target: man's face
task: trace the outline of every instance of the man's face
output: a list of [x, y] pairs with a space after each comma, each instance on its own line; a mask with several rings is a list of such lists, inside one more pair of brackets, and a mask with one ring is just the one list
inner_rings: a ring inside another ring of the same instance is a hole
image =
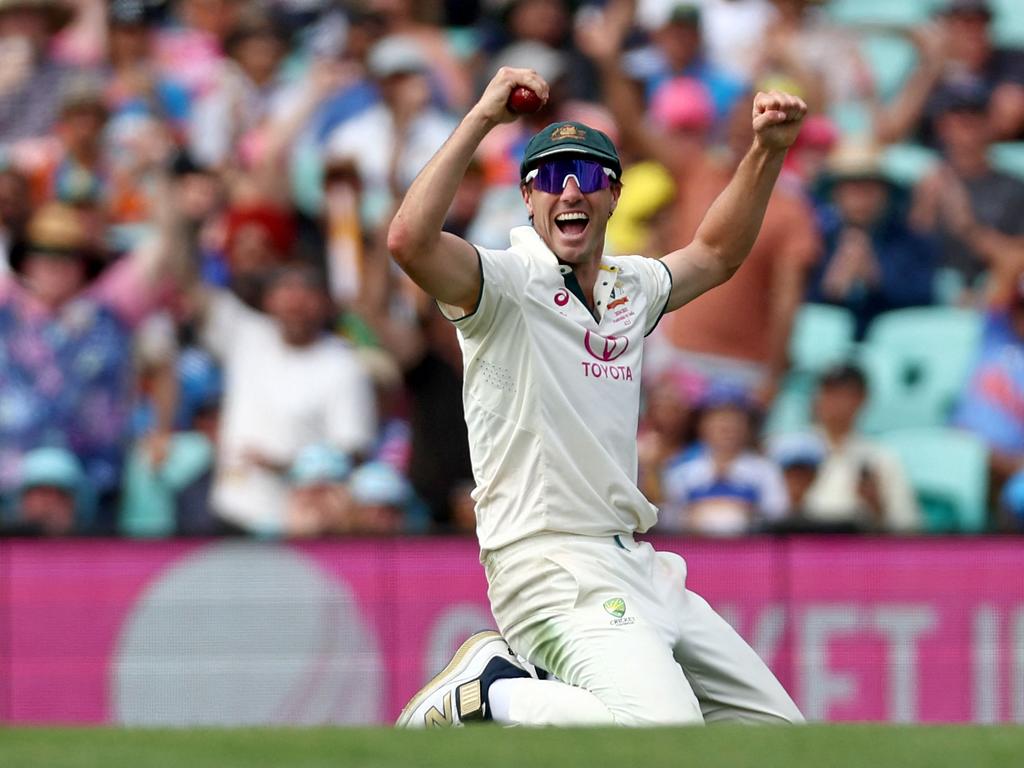
[[64, 535], [70, 533], [74, 526], [75, 502], [73, 494], [62, 488], [51, 486], [37, 486], [25, 490], [22, 494], [20, 504], [20, 517], [24, 522], [36, 525], [48, 535]]
[[301, 274], [289, 274], [277, 278], [268, 289], [264, 304], [266, 310], [280, 324], [285, 341], [294, 346], [304, 346], [315, 340], [319, 335], [326, 320], [328, 308], [326, 299], [320, 290], [314, 288]]
[[818, 394], [815, 408], [818, 420], [827, 430], [842, 432], [852, 429], [866, 398], [866, 393], [860, 385], [854, 382], [837, 382], [823, 385], [820, 389]]
[[974, 12], [958, 12], [946, 16], [945, 23], [948, 34], [948, 55], [955, 61], [965, 64], [972, 70], [977, 70], [984, 66], [991, 52], [991, 39], [989, 33], [989, 19], [986, 14]]
[[936, 125], [940, 140], [947, 151], [955, 153], [972, 153], [985, 150], [990, 141], [990, 129], [986, 112], [981, 111], [967, 110], [952, 110], [942, 115], [938, 120]]
[[527, 182], [520, 188], [535, 229], [542, 239], [557, 257], [569, 264], [579, 264], [599, 256], [603, 251], [608, 220], [616, 206], [621, 189], [619, 183], [613, 183], [607, 188], [584, 194], [573, 176], [567, 176], [561, 193], [548, 193], [535, 188], [534, 182]]
[[47, 306], [59, 306], [73, 297], [82, 287], [85, 281], [85, 269], [82, 260], [73, 256], [38, 253], [30, 253], [24, 264], [25, 281], [31, 292]]
[[735, 455], [743, 451], [749, 438], [749, 416], [742, 408], [733, 406], [718, 407], [708, 411], [702, 416], [699, 428], [701, 439], [710, 450], [716, 453]]
[[852, 179], [837, 183], [833, 191], [833, 199], [844, 221], [850, 225], [868, 227], [881, 217], [885, 211], [889, 197], [888, 188], [884, 182], [876, 179]]
[[666, 25], [654, 33], [653, 37], [656, 44], [673, 70], [677, 71], [685, 68], [699, 55], [701, 44], [701, 35], [699, 26], [693, 23], [675, 22]]

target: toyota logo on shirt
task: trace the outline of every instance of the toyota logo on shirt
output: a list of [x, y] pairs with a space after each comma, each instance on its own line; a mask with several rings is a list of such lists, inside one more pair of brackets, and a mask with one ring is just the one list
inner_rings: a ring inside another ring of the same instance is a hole
[[595, 359], [602, 362], [610, 362], [615, 360], [625, 353], [629, 343], [628, 337], [614, 335], [605, 337], [587, 330], [585, 334], [584, 345], [587, 352]]

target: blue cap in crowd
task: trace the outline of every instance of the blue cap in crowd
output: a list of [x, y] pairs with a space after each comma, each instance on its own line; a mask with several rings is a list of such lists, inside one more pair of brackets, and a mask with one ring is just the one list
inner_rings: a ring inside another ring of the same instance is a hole
[[404, 506], [411, 500], [412, 492], [408, 481], [392, 466], [384, 462], [374, 461], [362, 465], [353, 472], [350, 481], [350, 491], [358, 504], [368, 505]]
[[350, 475], [352, 468], [351, 460], [343, 451], [330, 445], [322, 444], [312, 444], [304, 447], [296, 457], [289, 471], [289, 477], [293, 485], [300, 487], [306, 487], [319, 484], [344, 482]]

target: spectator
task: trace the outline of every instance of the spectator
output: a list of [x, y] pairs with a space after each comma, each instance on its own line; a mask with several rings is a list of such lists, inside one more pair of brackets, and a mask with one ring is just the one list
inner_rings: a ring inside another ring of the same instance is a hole
[[355, 525], [354, 503], [346, 482], [352, 471], [351, 462], [346, 454], [329, 445], [313, 444], [305, 447], [299, 452], [289, 471], [290, 491], [286, 516], [286, 533], [289, 537], [300, 538], [353, 533]]
[[893, 101], [879, 113], [876, 123], [876, 134], [881, 142], [889, 143], [913, 137], [928, 146], [936, 146], [939, 140], [936, 123], [942, 112], [949, 90], [967, 86], [981, 89], [988, 97], [987, 109], [993, 140], [1020, 140], [1024, 134], [1024, 50], [996, 48], [991, 35], [992, 6], [987, 0], [949, 0], [939, 9], [937, 23], [911, 32], [910, 37], [918, 49], [919, 66]]
[[100, 525], [110, 525], [128, 436], [133, 330], [160, 301], [160, 286], [175, 259], [177, 237], [165, 209], [155, 236], [109, 266], [77, 211], [60, 203], [49, 203], [37, 211], [29, 222], [24, 240], [16, 244], [11, 255], [12, 273], [0, 277], [0, 356], [5, 361], [0, 370], [0, 489], [9, 488], [15, 480], [21, 454], [36, 447], [55, 444], [69, 449], [78, 457], [100, 498]]
[[91, 512], [91, 489], [80, 464], [73, 454], [61, 448], [39, 448], [26, 453], [22, 463], [21, 476], [13, 511], [4, 526], [4, 532], [9, 535], [64, 536], [87, 529]]
[[108, 116], [100, 81], [87, 76], [66, 79], [54, 133], [60, 140], [61, 152], [46, 184], [47, 196], [71, 204], [101, 212], [108, 198], [106, 158], [104, 154], [103, 135]]
[[24, 140], [45, 137], [57, 116], [65, 80], [72, 71], [49, 56], [48, 52], [53, 36], [71, 21], [73, 13], [70, 5], [61, 0], [0, 0], [0, 146]]
[[433, 78], [441, 88], [444, 106], [463, 112], [471, 103], [472, 87], [467, 71], [453, 49], [452, 40], [435, 24], [422, 21], [424, 3], [415, 4], [410, 0], [369, 0], [366, 10], [380, 21], [385, 35], [397, 35], [413, 41], [425, 55], [429, 62]]
[[879, 152], [874, 147], [850, 144], [839, 149], [830, 160], [827, 173], [829, 191], [826, 200], [819, 210], [819, 223], [824, 241], [824, 257], [811, 274], [807, 297], [809, 301], [833, 304], [849, 308], [856, 321], [856, 337], [860, 339], [873, 319], [881, 313], [892, 309], [931, 304], [935, 279], [935, 257], [933, 243], [911, 230], [899, 198], [900, 190], [888, 178], [883, 169]]
[[107, 105], [112, 111], [114, 118], [134, 118], [143, 113], [165, 121], [180, 135], [187, 123], [191, 104], [189, 91], [172, 76], [167, 76], [156, 69], [156, 37], [155, 30], [156, 14], [152, 5], [142, 0], [111, 0], [108, 11], [108, 40]]
[[989, 447], [993, 493], [997, 494], [1007, 480], [1024, 466], [1024, 286], [1018, 273], [996, 276], [986, 317], [979, 352], [966, 386], [953, 415], [953, 424], [977, 434]]
[[407, 481], [391, 466], [382, 462], [371, 462], [358, 467], [351, 476], [350, 487], [355, 506], [354, 515], [355, 524], [354, 532], [361, 534], [382, 535], [392, 535], [410, 531], [408, 508], [414, 497]]
[[220, 166], [233, 161], [251, 160], [246, 151], [252, 151], [253, 131], [261, 127], [271, 113], [278, 109], [286, 87], [280, 72], [280, 65], [288, 51], [287, 43], [282, 34], [269, 18], [254, 7], [249, 7], [224, 41], [224, 49], [228, 56], [224, 61], [214, 88], [200, 97], [193, 110], [189, 132], [191, 153], [202, 164]]
[[941, 267], [957, 274], [966, 288], [973, 288], [979, 277], [992, 268], [1024, 257], [1024, 218], [1019, 214], [1024, 208], [1024, 182], [993, 168], [987, 157], [993, 135], [987, 108], [989, 98], [982, 86], [959, 83], [946, 88], [941, 103], [936, 106], [935, 129], [943, 148], [943, 162], [918, 184], [912, 216], [916, 227], [922, 230], [936, 233]]
[[268, 315], [250, 309], [230, 293], [196, 284], [194, 289], [203, 313], [201, 336], [204, 343], [222, 362], [225, 372], [225, 391], [213, 501], [215, 512], [229, 525], [254, 534], [281, 535], [285, 529], [288, 488], [285, 475], [303, 446], [324, 442], [352, 456], [370, 449], [375, 436], [376, 422], [372, 384], [349, 345], [323, 332], [330, 308], [324, 281], [313, 267], [288, 265], [273, 273], [266, 287], [262, 305]]
[[919, 530], [920, 522], [916, 499], [899, 460], [883, 447], [857, 433], [856, 420], [867, 398], [867, 382], [862, 372], [854, 365], [842, 364], [825, 372], [819, 380], [819, 387], [814, 406], [815, 424], [811, 439], [815, 433], [826, 446], [826, 455], [810, 488], [806, 490], [801, 507], [804, 521], [826, 529], [899, 532]]
[[363, 222], [371, 229], [381, 225], [389, 215], [396, 196], [401, 195], [419, 171], [447, 138], [455, 124], [449, 116], [432, 104], [428, 76], [430, 63], [415, 40], [398, 36], [381, 39], [370, 51], [367, 66], [381, 92], [382, 102], [365, 110], [340, 125], [327, 140], [326, 151], [331, 159], [349, 158], [356, 164], [363, 186]]
[[[746, 96], [747, 89], [745, 84], [709, 61], [706, 55], [702, 31], [702, 11], [698, 2], [677, 2], [664, 5], [661, 13], [649, 15], [645, 20], [653, 44], [650, 59], [642, 65], [647, 70], [643, 77], [647, 99], [654, 99], [659, 88], [672, 80], [682, 77], [696, 80], [705, 88], [713, 106], [713, 119], [718, 124], [724, 124], [738, 100]], [[634, 53], [631, 60], [636, 61], [638, 57]]]
[[873, 77], [860, 52], [858, 41], [847, 29], [829, 23], [821, 8], [824, 0], [771, 0], [777, 12], [758, 47], [762, 55], [754, 83], [782, 79], [794, 83], [813, 112], [826, 112], [837, 104], [868, 101], [874, 97]]
[[195, 348], [187, 348], [172, 363], [178, 412], [175, 431], [156, 434], [136, 444], [130, 455], [124, 472], [122, 505], [118, 530], [124, 535], [143, 538], [208, 535], [219, 532], [217, 521], [210, 508], [210, 494], [214, 473], [214, 460], [223, 381], [219, 370], [207, 354]]
[[701, 402], [697, 420], [701, 451], [698, 455], [668, 469], [664, 478], [665, 495], [659, 528], [711, 535], [739, 535], [752, 532], [767, 523], [784, 518], [788, 512], [789, 502], [781, 472], [774, 463], [751, 449], [755, 414], [754, 404], [741, 392], [713, 388]]
[[826, 458], [827, 448], [820, 435], [813, 433], [794, 433], [775, 436], [769, 440], [769, 456], [782, 470], [791, 509], [789, 519], [770, 527], [774, 529], [790, 529], [808, 517], [804, 511], [809, 491], [813, 487], [819, 468]]
[[696, 438], [691, 404], [700, 396], [699, 383], [683, 374], [678, 375], [666, 374], [657, 379], [647, 392], [643, 418], [638, 437], [638, 468], [639, 486], [651, 503], [658, 504], [664, 497], [663, 481], [668, 469], [692, 457], [697, 449], [693, 445]]

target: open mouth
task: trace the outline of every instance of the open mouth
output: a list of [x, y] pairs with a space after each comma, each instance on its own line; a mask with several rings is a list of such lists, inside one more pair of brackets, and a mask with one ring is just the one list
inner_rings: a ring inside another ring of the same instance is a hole
[[574, 236], [581, 235], [586, 229], [589, 223], [589, 217], [585, 213], [577, 211], [560, 213], [555, 219], [555, 224], [563, 234]]

